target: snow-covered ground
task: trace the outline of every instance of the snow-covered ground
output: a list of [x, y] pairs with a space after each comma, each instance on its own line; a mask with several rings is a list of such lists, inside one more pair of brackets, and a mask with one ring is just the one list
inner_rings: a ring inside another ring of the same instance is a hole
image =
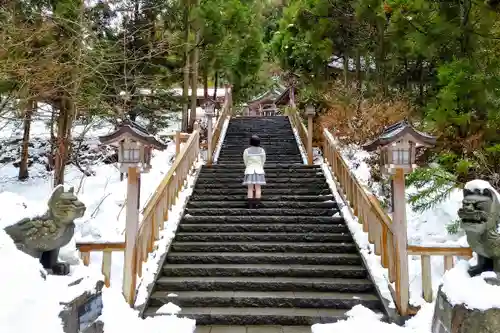
[[[72, 266], [71, 276], [55, 276], [47, 275], [45, 280], [40, 272], [44, 270], [38, 261], [30, 256], [18, 250], [9, 236], [0, 227], [0, 260], [6, 269], [0, 276], [0, 292], [2, 296], [0, 302], [2, 310], [0, 314], [0, 331], [5, 332], [28, 333], [40, 331], [47, 333], [63, 333], [63, 329], [59, 314], [62, 309], [60, 302], [68, 302], [87, 290], [92, 290], [98, 280], [102, 278], [98, 271], [81, 265]], [[146, 332], [163, 333], [167, 331], [175, 333], [193, 333], [196, 321], [171, 315], [145, 319], [140, 319], [136, 311], [130, 308], [124, 301], [120, 288], [103, 289], [103, 313], [101, 317], [105, 324], [106, 333], [139, 332]], [[67, 287], [70, 283], [81, 277], [85, 279], [75, 287]]]

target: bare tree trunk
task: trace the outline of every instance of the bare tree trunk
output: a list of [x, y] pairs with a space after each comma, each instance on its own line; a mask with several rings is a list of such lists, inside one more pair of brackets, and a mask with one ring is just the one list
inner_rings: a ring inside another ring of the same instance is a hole
[[182, 121], [181, 130], [186, 133], [188, 129], [189, 107], [189, 90], [190, 68], [190, 47], [189, 43], [190, 27], [189, 20], [190, 4], [190, 0], [185, 0], [184, 17], [184, 27], [185, 33], [184, 38], [185, 46], [184, 55], [184, 59], [183, 96], [183, 104]]
[[362, 91], [362, 78], [361, 71], [362, 73], [361, 66], [361, 58], [359, 49], [356, 49], [356, 60], [355, 58], [356, 64], [356, 71], [357, 87], [358, 93], [361, 93]]
[[28, 155], [29, 148], [30, 130], [31, 125], [32, 115], [36, 107], [36, 102], [31, 99], [27, 99], [25, 106], [24, 114], [23, 131], [24, 129], [23, 137], [21, 155], [18, 178], [20, 180], [24, 180], [29, 177], [28, 164], [29, 153]]
[[[71, 132], [72, 126], [76, 112], [76, 107], [77, 95], [80, 84], [79, 74], [82, 45], [82, 38], [75, 38], [75, 45], [71, 49], [74, 61], [70, 76], [68, 78], [71, 85], [71, 90], [69, 93], [65, 93], [60, 100], [58, 123], [57, 130], [57, 145], [55, 157], [54, 182], [54, 187], [61, 184], [64, 184], [64, 178], [65, 168], [69, 160], [71, 152]], [[83, 22], [82, 21], [83, 17], [84, 3], [80, 0], [78, 13], [79, 19], [79, 23], [78, 27], [83, 27]], [[83, 30], [79, 30], [76, 37], [80, 37]]]
[[204, 93], [204, 99], [207, 100], [208, 98], [208, 65], [206, 65], [204, 69], [203, 75]]
[[213, 98], [215, 101], [217, 97], [218, 81], [218, 72], [215, 72], [214, 77], [214, 89]]
[[191, 90], [192, 91], [191, 96], [191, 108], [190, 121], [189, 128], [192, 130], [194, 126], [194, 122], [196, 121], [197, 95], [198, 79], [199, 57], [199, 49], [197, 45], [199, 44], [201, 36], [200, 30], [196, 30], [195, 45], [193, 52], [192, 65]]
[[54, 180], [54, 187], [61, 184], [64, 184], [64, 174], [69, 155], [70, 147], [70, 139], [68, 133], [70, 133], [72, 120], [73, 103], [67, 95], [61, 99], [58, 119], [57, 130], [57, 140], [55, 157]]
[[343, 57], [343, 66], [344, 80], [344, 84], [347, 88], [348, 84], [348, 77], [349, 67], [348, 69], [349, 63], [349, 59], [347, 54], [344, 54]]
[[48, 159], [48, 169], [49, 171], [54, 169], [55, 165], [56, 144], [56, 137], [54, 131], [54, 127], [56, 119], [55, 118], [55, 112], [53, 109], [51, 113], [50, 128], [50, 153]]

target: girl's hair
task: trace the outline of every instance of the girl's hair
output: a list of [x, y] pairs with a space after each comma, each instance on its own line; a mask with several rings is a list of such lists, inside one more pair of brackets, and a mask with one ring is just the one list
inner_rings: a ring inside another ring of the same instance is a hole
[[250, 145], [255, 147], [259, 147], [260, 145], [260, 138], [256, 135], [252, 135], [252, 137], [250, 139]]

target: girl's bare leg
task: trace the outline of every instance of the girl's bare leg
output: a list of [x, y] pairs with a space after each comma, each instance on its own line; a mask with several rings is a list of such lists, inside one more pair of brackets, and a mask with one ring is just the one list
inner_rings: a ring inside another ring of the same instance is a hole
[[250, 184], [249, 186], [248, 184], [247, 197], [248, 198], [250, 199], [253, 198], [253, 196], [254, 186]]
[[254, 185], [255, 187], [255, 197], [256, 199], [260, 199], [261, 197], [261, 185]]

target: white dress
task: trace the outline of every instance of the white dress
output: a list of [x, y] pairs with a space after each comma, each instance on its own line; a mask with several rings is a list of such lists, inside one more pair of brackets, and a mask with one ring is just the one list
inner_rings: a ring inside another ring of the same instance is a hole
[[266, 185], [264, 165], [266, 158], [266, 154], [264, 149], [260, 147], [252, 147], [246, 148], [243, 154], [243, 159], [246, 167], [245, 170], [243, 185]]

